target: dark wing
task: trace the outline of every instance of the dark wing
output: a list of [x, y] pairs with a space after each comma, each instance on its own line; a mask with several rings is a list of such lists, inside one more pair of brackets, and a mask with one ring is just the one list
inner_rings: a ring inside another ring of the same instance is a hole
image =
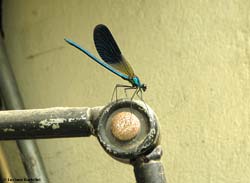
[[129, 80], [129, 76], [118, 71], [110, 65], [100, 60], [90, 53], [90, 52], [83, 48], [79, 45], [71, 40], [70, 40], [66, 38], [65, 37], [65, 41], [74, 47], [78, 49], [84, 53], [91, 58], [91, 59], [107, 69], [117, 75], [126, 80]]
[[125, 59], [122, 54], [117, 44], [108, 28], [104, 25], [100, 24], [101, 25], [97, 25], [94, 30], [94, 40], [96, 48], [100, 56], [105, 62], [113, 67], [122, 73], [127, 75], [132, 78], [134, 76], [134, 72], [131, 66], [130, 65]]

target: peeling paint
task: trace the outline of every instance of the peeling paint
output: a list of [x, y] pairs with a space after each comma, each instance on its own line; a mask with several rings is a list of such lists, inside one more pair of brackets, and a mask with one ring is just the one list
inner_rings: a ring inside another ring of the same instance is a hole
[[12, 128], [6, 128], [2, 130], [5, 132], [10, 132], [10, 131], [14, 132], [16, 130]]
[[88, 119], [87, 118], [86, 114], [84, 113], [85, 114], [81, 115], [81, 119], [84, 120]]
[[42, 128], [48, 127], [52, 127], [52, 129], [56, 129], [60, 128], [60, 125], [58, 124], [63, 123], [67, 121], [65, 118], [57, 118], [55, 119], [47, 119], [43, 120], [39, 123], [39, 127]]
[[56, 129], [60, 128], [59, 124], [57, 123], [58, 124], [53, 124], [52, 127], [52, 129]]

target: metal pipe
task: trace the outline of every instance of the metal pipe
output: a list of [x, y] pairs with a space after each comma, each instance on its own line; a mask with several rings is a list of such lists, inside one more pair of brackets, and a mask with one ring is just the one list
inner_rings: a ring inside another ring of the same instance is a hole
[[[8, 61], [6, 50], [3, 43], [2, 37], [0, 35], [0, 87], [6, 109], [23, 109], [24, 105], [22, 101], [20, 93], [19, 93], [15, 78], [10, 65]], [[27, 176], [30, 178], [40, 178], [40, 183], [47, 183], [49, 182], [44, 166], [40, 153], [37, 146], [36, 142], [32, 140], [23, 140], [21, 141], [17, 141], [17, 144], [19, 148], [25, 169], [26, 169]]]
[[134, 173], [136, 178], [136, 182], [139, 183], [167, 183], [164, 171], [164, 168], [160, 160], [163, 153], [162, 150], [163, 149], [159, 146], [157, 146], [153, 151], [146, 155], [141, 156], [137, 157], [137, 159], [133, 161], [131, 161], [131, 163], [134, 167]]
[[57, 107], [53, 108], [43, 109], [19, 110], [5, 111], [0, 112], [0, 140], [9, 140], [24, 139], [47, 138], [70, 137], [86, 137], [91, 135], [94, 129], [91, 123], [91, 119], [93, 119], [93, 116], [98, 114], [98, 109], [101, 110], [101, 107], [97, 108], [93, 108], [96, 110], [91, 110], [91, 108], [83, 107], [70, 107], [72, 108], [64, 107]]
[[[98, 118], [98, 124], [96, 128], [96, 135], [100, 143], [106, 152], [113, 157], [118, 159], [124, 162], [129, 162], [129, 161], [147, 153], [156, 147], [159, 141], [159, 132], [158, 121], [156, 116], [153, 110], [147, 105], [143, 102], [139, 100], [135, 100], [131, 101], [130, 99], [120, 99], [116, 101], [111, 103], [104, 107]], [[136, 135], [128, 140], [122, 140], [118, 138], [117, 134], [114, 134], [114, 129], [120, 130], [121, 134], [128, 135], [129, 128], [133, 126], [132, 124], [136, 123], [137, 119], [140, 124]], [[118, 128], [113, 126], [114, 122], [118, 122]], [[116, 118], [117, 114], [121, 118]]]
[[142, 101], [132, 101], [128, 99], [120, 99], [104, 107], [98, 118], [98, 124], [96, 128], [96, 135], [100, 143], [106, 152], [115, 159], [125, 163], [131, 164], [134, 168], [134, 172], [137, 183], [166, 183], [166, 180], [163, 166], [160, 160], [163, 153], [160, 143], [160, 131], [157, 117], [152, 109]]
[[[13, 179], [11, 172], [6, 155], [3, 148], [1, 144], [0, 145], [0, 172], [3, 183], [8, 183], [6, 182], [14, 183], [14, 181], [10, 180], [7, 179], [9, 178]], [[4, 102], [2, 98], [1, 91], [0, 93], [0, 110], [4, 110]]]
[[164, 169], [162, 163], [159, 161], [150, 161], [150, 162], [138, 164], [134, 166], [134, 171], [137, 183], [166, 183], [166, 177], [165, 179]]
[[8, 163], [5, 152], [4, 151], [1, 144], [0, 145], [0, 171], [3, 181], [2, 179], [3, 183], [14, 183], [14, 181], [6, 179], [8, 178], [12, 178], [12, 177]]

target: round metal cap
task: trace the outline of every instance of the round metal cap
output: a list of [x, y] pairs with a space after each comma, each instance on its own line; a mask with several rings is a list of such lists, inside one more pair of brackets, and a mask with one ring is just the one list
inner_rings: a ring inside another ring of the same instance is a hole
[[130, 160], [135, 158], [140, 155], [147, 153], [156, 147], [159, 137], [159, 129], [157, 122], [157, 118], [155, 114], [150, 107], [141, 101], [133, 101], [125, 99], [122, 99], [115, 102], [108, 104], [102, 111], [98, 119], [97, 132], [97, 136], [99, 141], [106, 152], [113, 157], [122, 161], [126, 160]]

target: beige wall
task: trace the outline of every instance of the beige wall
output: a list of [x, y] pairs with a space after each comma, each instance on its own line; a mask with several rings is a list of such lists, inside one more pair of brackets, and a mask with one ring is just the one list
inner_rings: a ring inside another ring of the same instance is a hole
[[[249, 72], [250, 68], [250, 0], [220, 0], [216, 1], [178, 0], [158, 0], [154, 1], [144, 0], [132, 1], [116, 0], [62, 1], [57, 0], [49, 1], [19, 1], [9, 0], [3, 2], [3, 24], [6, 37], [5, 41], [10, 60], [16, 76], [26, 108], [42, 108], [56, 106], [91, 106], [104, 105], [109, 102], [113, 88], [116, 83], [127, 83], [119, 78], [97, 65], [84, 55], [64, 42], [64, 37], [71, 38], [96, 55], [92, 36], [94, 26], [100, 23], [106, 24], [111, 30], [125, 56], [143, 82], [147, 83], [148, 89], [144, 96], [145, 100], [156, 112], [161, 122], [162, 144], [164, 151], [163, 161], [169, 183], [247, 183], [250, 179], [250, 118], [249, 112], [250, 104], [249, 100], [250, 86]], [[132, 167], [120, 163], [112, 159], [103, 152], [95, 137], [52, 140], [37, 140], [47, 169], [50, 180], [54, 183], [83, 182], [92, 182], [96, 183], [113, 182], [126, 183], [135, 181], [133, 176]], [[16, 175], [22, 175], [23, 170], [14, 167]], [[14, 148], [13, 144], [5, 143], [6, 147]]]

